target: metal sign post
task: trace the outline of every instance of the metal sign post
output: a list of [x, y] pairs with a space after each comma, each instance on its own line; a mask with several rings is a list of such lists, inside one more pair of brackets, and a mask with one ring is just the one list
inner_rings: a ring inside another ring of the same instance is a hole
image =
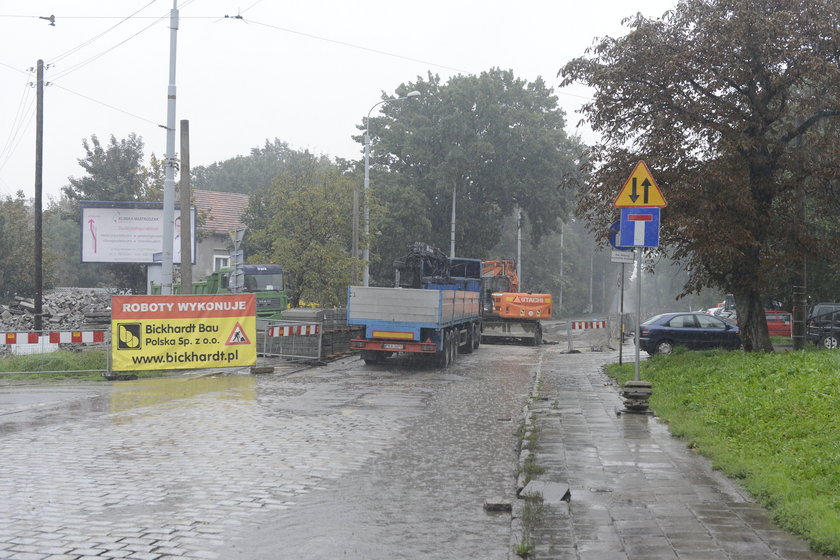
[[640, 380], [640, 356], [642, 253], [643, 247], [655, 247], [659, 246], [660, 209], [668, 205], [644, 161], [639, 161], [614, 202], [614, 206], [621, 209], [621, 216], [614, 246], [635, 248], [636, 264], [637, 299], [636, 320], [634, 337], [635, 349], [635, 380], [626, 382], [622, 392], [626, 412], [646, 413], [648, 409], [648, 400], [652, 391], [651, 383]]
[[233, 270], [230, 276], [230, 283], [229, 288], [232, 293], [236, 294], [241, 292], [244, 287], [244, 273], [243, 269], [244, 261], [244, 255], [242, 250], [240, 249], [242, 240], [244, 236], [245, 228], [230, 231], [230, 236], [234, 246], [234, 250], [230, 255], [231, 263]]
[[641, 314], [641, 296], [642, 292], [641, 288], [642, 264], [642, 247], [636, 248], [636, 256], [637, 260], [636, 265], [637, 303], [635, 333], [634, 332], [635, 354], [635, 380], [640, 382], [640, 336]]

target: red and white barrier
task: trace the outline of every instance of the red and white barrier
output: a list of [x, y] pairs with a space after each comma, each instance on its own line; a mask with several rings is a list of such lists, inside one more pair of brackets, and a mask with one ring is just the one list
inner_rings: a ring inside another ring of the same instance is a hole
[[280, 337], [300, 335], [300, 336], [309, 335], [317, 335], [320, 330], [320, 324], [308, 324], [304, 325], [298, 325], [276, 326], [268, 327], [266, 331], [266, 336], [271, 338]]
[[607, 328], [607, 321], [571, 321], [571, 329], [574, 330], [599, 329], [603, 328]]
[[[48, 339], [49, 343], [98, 343], [105, 342], [105, 331], [69, 331], [67, 332], [52, 332], [44, 333], [44, 337]], [[6, 344], [37, 344], [41, 342], [41, 334], [37, 332], [8, 332], [2, 334]]]
[[69, 332], [49, 332], [49, 343], [90, 343], [105, 342], [105, 331], [73, 331]]
[[11, 332], [9, 333], [4, 333], [5, 344], [36, 344], [40, 342], [40, 334], [36, 332], [23, 332], [19, 333]]

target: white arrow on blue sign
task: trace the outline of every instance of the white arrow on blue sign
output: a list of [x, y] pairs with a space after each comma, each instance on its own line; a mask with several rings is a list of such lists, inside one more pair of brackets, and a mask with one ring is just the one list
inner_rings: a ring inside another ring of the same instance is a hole
[[659, 243], [660, 208], [650, 207], [636, 207], [634, 208], [622, 208], [621, 213], [618, 246], [623, 247], [658, 247]]

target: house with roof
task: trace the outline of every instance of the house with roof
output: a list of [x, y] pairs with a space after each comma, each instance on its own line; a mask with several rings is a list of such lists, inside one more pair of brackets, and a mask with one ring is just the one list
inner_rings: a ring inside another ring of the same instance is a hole
[[[196, 210], [199, 225], [196, 229], [195, 260], [192, 270], [193, 281], [200, 281], [216, 270], [230, 265], [230, 254], [233, 244], [230, 236], [231, 232], [245, 227], [242, 221], [242, 217], [247, 207], [249, 199], [248, 194], [203, 190], [194, 190], [192, 194], [192, 203]], [[147, 293], [152, 293], [152, 284], [160, 284], [162, 272], [159, 262], [147, 266]], [[177, 254], [176, 262], [180, 262], [180, 245], [176, 241], [173, 255]], [[177, 283], [179, 274], [177, 265], [175, 282]], [[176, 231], [177, 227], [178, 218], [176, 218]]]
[[230, 253], [232, 246], [230, 232], [244, 228], [242, 217], [247, 207], [249, 199], [248, 194], [195, 189], [192, 194], [192, 199], [199, 218], [195, 260], [192, 272], [193, 280], [200, 280], [216, 270], [230, 265]]

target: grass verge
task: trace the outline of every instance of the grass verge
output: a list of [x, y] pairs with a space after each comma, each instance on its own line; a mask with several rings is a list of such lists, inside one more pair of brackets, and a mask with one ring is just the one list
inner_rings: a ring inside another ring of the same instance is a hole
[[[715, 467], [738, 479], [762, 504], [770, 509], [781, 527], [805, 537], [815, 551], [840, 555], [840, 389], [840, 352], [818, 351], [790, 352], [774, 354], [710, 351], [706, 352], [677, 352], [669, 356], [655, 356], [641, 365], [641, 378], [653, 382], [653, 395], [650, 402], [659, 417], [670, 424], [672, 434], [686, 439], [690, 446], [711, 459]], [[608, 374], [622, 383], [634, 377], [633, 364], [613, 365], [607, 367]]]
[[[33, 380], [56, 381], [67, 380], [90, 381], [104, 381], [102, 374], [107, 368], [107, 353], [99, 349], [90, 349], [82, 352], [63, 350], [48, 353], [6, 357], [0, 360], [0, 380]], [[138, 371], [133, 373], [140, 377], [159, 377], [166, 372], [154, 371]]]

